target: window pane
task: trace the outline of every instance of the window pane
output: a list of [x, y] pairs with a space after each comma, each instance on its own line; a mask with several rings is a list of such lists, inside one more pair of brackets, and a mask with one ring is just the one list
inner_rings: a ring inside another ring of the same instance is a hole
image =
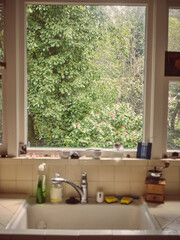
[[142, 6], [105, 6], [31, 5], [27, 5], [27, 58], [28, 80], [28, 140], [29, 146], [75, 147], [112, 147], [115, 142], [119, 142], [127, 148], [137, 148], [137, 141], [142, 141], [143, 112], [143, 90], [144, 76], [145, 46], [145, 20], [146, 8]]
[[[0, 5], [0, 62], [4, 62], [4, 9], [2, 5]], [[2, 101], [2, 75], [0, 72], [0, 144], [4, 143], [3, 142], [3, 133], [2, 128], [3, 124], [2, 111], [2, 104], [3, 106]], [[0, 65], [0, 69], [4, 68], [4, 67]]]
[[180, 82], [170, 82], [169, 85], [169, 89], [168, 108], [168, 137], [167, 146], [168, 150], [180, 150]]
[[[3, 6], [0, 5], [0, 62], [4, 62], [4, 11]], [[1, 69], [1, 65], [0, 67]]]
[[168, 50], [171, 51], [180, 51], [180, 9], [169, 9], [169, 23], [168, 40]]
[[[170, 82], [169, 84], [169, 88], [168, 109], [168, 130], [167, 149], [170, 150], [180, 150], [180, 82]], [[168, 45], [168, 50], [171, 51], [180, 51], [180, 9], [169, 9], [169, 24]]]
[[2, 127], [3, 123], [2, 112], [2, 104], [3, 106], [2, 101], [2, 76], [0, 73], [0, 144], [4, 143], [3, 142], [3, 134]]

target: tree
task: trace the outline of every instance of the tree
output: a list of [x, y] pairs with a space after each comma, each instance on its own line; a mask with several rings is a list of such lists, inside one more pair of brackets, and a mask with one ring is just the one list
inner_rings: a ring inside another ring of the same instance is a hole
[[[142, 139], [142, 102], [143, 80], [144, 38], [145, 34], [144, 29], [144, 9], [137, 11], [136, 8], [127, 8], [100, 6], [96, 7], [90, 6], [62, 6], [28, 5], [28, 24], [27, 33], [28, 39], [27, 43], [28, 51], [28, 115], [29, 133], [28, 137], [31, 145], [36, 145], [36, 141], [44, 146], [64, 146], [68, 147], [93, 146], [112, 146], [114, 142], [119, 140], [127, 147], [137, 147], [137, 141]], [[99, 111], [102, 111], [99, 118]]]
[[99, 17], [97, 8], [90, 6], [64, 6], [28, 5], [27, 11], [28, 15], [27, 40], [28, 72], [28, 120], [31, 136], [29, 136], [31, 142], [38, 140], [42, 140], [43, 144], [52, 146], [58, 144], [59, 146], [63, 145], [63, 140], [65, 136], [71, 129], [73, 121], [79, 121], [85, 114], [89, 113], [89, 99], [86, 98], [83, 93], [92, 83], [94, 79], [98, 80], [98, 75], [94, 66], [90, 63], [91, 53], [95, 48], [96, 43], [96, 39], [100, 37], [96, 27]]
[[[175, 82], [173, 83], [169, 83], [169, 95], [168, 116], [168, 138], [167, 145], [168, 149], [174, 149], [178, 150], [180, 145], [180, 86], [179, 82]], [[180, 13], [179, 9], [170, 9], [169, 14], [169, 27], [168, 46], [168, 50], [171, 51], [180, 51], [180, 30], [179, 32], [180, 26]]]

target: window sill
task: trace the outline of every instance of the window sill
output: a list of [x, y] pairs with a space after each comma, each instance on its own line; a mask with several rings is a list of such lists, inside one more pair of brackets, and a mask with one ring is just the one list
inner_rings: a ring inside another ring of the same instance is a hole
[[23, 165], [30, 164], [38, 164], [43, 161], [44, 162], [45, 162], [49, 165], [78, 165], [108, 165], [119, 166], [117, 165], [126, 166], [144, 166], [149, 167], [160, 166], [164, 166], [164, 162], [168, 161], [170, 162], [170, 166], [180, 166], [180, 159], [155, 159], [147, 160], [149, 159], [129, 158], [118, 159], [108, 158], [104, 158], [96, 159], [88, 157], [82, 157], [78, 159], [73, 159], [69, 158], [67, 159], [61, 158], [45, 157], [29, 158], [21, 156], [21, 157], [4, 158], [0, 158], [0, 164], [25, 164]]

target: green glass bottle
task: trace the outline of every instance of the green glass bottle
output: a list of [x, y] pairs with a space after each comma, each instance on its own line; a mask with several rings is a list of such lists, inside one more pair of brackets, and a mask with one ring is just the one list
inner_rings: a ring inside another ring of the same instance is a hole
[[37, 183], [37, 188], [36, 201], [38, 204], [42, 204], [45, 203], [46, 199], [46, 182], [45, 169], [45, 165], [47, 164], [43, 163], [39, 165], [38, 169], [39, 171]]

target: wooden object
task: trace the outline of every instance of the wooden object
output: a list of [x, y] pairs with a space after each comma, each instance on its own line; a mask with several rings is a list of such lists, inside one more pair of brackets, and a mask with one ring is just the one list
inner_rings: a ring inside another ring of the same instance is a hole
[[146, 184], [146, 194], [145, 198], [147, 202], [152, 202], [163, 203], [164, 201], [164, 186], [166, 185], [166, 181], [165, 179], [161, 179], [161, 178], [156, 180], [156, 179], [151, 178], [147, 177], [145, 182]]

